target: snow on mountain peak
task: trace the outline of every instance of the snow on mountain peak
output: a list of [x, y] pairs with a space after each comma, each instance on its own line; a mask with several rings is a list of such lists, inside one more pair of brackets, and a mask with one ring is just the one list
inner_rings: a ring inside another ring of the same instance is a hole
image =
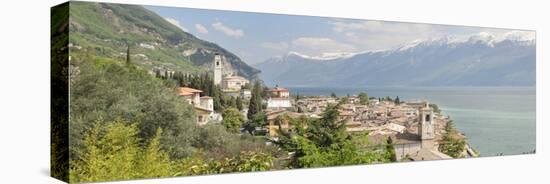
[[475, 34], [469, 37], [468, 42], [473, 43], [477, 43], [482, 42], [480, 43], [485, 43], [488, 45], [493, 46], [495, 41], [496, 36], [490, 33], [485, 32], [481, 32], [477, 34]]
[[535, 40], [535, 38], [536, 36], [534, 31], [511, 31], [509, 32], [508, 32], [503, 35], [503, 39], [507, 40], [520, 41], [528, 41]]
[[417, 39], [397, 47], [385, 50], [371, 50], [353, 53], [349, 52], [329, 52], [314, 56], [304, 54], [296, 52], [290, 52], [286, 55], [287, 57], [292, 55], [307, 59], [321, 61], [328, 61], [346, 59], [359, 55], [371, 53], [388, 52], [388, 53], [405, 51], [419, 47], [430, 46], [445, 46], [454, 47], [460, 44], [466, 43], [473, 44], [485, 44], [490, 47], [494, 47], [497, 44], [504, 41], [513, 41], [523, 45], [531, 45], [535, 43], [535, 31], [511, 31], [506, 33], [496, 35], [488, 32], [480, 32], [472, 35], [466, 36], [447, 35], [442, 37], [438, 37], [427, 39]]
[[307, 59], [316, 60], [332, 60], [343, 59], [351, 57], [356, 54], [355, 53], [345, 52], [336, 52], [322, 53], [321, 55], [317, 56], [311, 56], [296, 52], [292, 51], [287, 54], [287, 56], [288, 56], [292, 55]]

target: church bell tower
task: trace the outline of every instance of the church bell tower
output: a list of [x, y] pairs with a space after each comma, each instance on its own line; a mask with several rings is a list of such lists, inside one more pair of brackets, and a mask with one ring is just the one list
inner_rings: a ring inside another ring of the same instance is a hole
[[213, 61], [214, 71], [214, 84], [217, 85], [221, 85], [222, 79], [222, 65], [224, 58], [223, 56], [217, 53], [216, 53], [214, 57], [214, 63]]
[[432, 109], [428, 107], [429, 108], [423, 108], [419, 109], [418, 122], [419, 120], [419, 126], [418, 131], [419, 129], [419, 135], [422, 141], [423, 140], [429, 140], [434, 139], [435, 135], [434, 128], [434, 114]]

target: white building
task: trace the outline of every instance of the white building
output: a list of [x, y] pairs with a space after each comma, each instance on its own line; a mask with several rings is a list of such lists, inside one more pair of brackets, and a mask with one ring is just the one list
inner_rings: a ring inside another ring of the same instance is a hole
[[179, 87], [178, 90], [179, 95], [182, 97], [190, 104], [194, 107], [197, 117], [196, 123], [200, 125], [203, 125], [207, 123], [211, 120], [212, 120], [214, 115], [213, 98], [211, 97], [206, 96], [200, 97], [201, 90], [185, 87]]
[[269, 98], [267, 101], [267, 108], [287, 108], [292, 107], [292, 105], [289, 99], [277, 98]]
[[223, 77], [222, 82], [222, 89], [227, 89], [239, 91], [244, 86], [250, 82], [250, 81], [243, 77], [239, 76], [226, 76], [228, 77]]
[[266, 91], [268, 95], [267, 106], [267, 108], [287, 108], [292, 107], [292, 105], [290, 99], [290, 95], [289, 90], [285, 88], [275, 87], [276, 88], [269, 89]]
[[250, 99], [251, 97], [251, 90], [247, 89], [242, 89], [241, 92], [241, 97], [245, 98], [246, 99]]

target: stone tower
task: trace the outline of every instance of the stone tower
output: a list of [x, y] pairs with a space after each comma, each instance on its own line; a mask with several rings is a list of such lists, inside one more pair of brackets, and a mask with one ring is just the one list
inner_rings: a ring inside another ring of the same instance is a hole
[[214, 57], [214, 63], [213, 61], [214, 67], [214, 84], [217, 85], [221, 85], [222, 79], [222, 74], [223, 70], [222, 65], [224, 58], [222, 55], [216, 53]]
[[432, 109], [428, 107], [429, 108], [424, 107], [424, 108], [419, 109], [419, 113], [418, 118], [419, 126], [418, 128], [420, 139], [424, 141], [425, 140], [430, 140], [434, 139], [435, 135], [434, 128], [435, 121], [434, 123], [434, 114]]

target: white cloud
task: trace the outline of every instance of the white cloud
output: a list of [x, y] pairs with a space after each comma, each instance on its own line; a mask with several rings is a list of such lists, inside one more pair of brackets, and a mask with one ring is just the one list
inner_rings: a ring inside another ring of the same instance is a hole
[[199, 33], [206, 34], [208, 33], [208, 29], [202, 25], [200, 24], [195, 24], [195, 28]]
[[224, 25], [223, 23], [218, 21], [218, 22], [213, 23], [212, 26], [215, 30], [219, 31], [228, 36], [236, 38], [240, 38], [240, 37], [244, 36], [244, 34], [243, 30], [239, 29], [235, 29]]
[[515, 31], [510, 31], [503, 34], [502, 33], [501, 39], [520, 40], [522, 41], [527, 40], [535, 40], [536, 38], [536, 33], [533, 31], [523, 31], [513, 30]]
[[353, 52], [358, 51], [356, 47], [350, 44], [339, 42], [335, 40], [329, 38], [319, 37], [301, 37], [292, 41], [291, 45], [293, 49], [305, 54], [312, 55], [322, 55], [323, 53], [334, 52]]
[[442, 32], [439, 30], [441, 26], [428, 24], [405, 23], [378, 21], [360, 21], [338, 20], [328, 22], [328, 24], [332, 25], [332, 30], [336, 33], [342, 35], [342, 39], [348, 43], [353, 45], [361, 50], [382, 50], [396, 47], [414, 40], [421, 40], [441, 36]]
[[335, 32], [358, 31], [374, 33], [413, 33], [431, 31], [433, 26], [429, 24], [405, 23], [390, 22], [380, 21], [370, 21], [348, 22], [341, 22], [335, 21], [337, 22], [328, 22], [333, 25], [333, 29]]
[[177, 20], [172, 18], [166, 17], [164, 17], [165, 20], [178, 27], [183, 30], [183, 31], [188, 32], [188, 29], [182, 26], [180, 22]]
[[269, 49], [280, 51], [285, 51], [289, 48], [289, 44], [285, 42], [263, 42], [259, 45], [262, 47]]

